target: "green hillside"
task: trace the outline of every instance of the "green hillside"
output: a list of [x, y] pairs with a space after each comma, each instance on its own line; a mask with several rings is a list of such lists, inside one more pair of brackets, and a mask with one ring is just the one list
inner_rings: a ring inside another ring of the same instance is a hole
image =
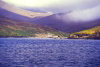
[[54, 35], [52, 36], [57, 36], [62, 37], [67, 36], [67, 34], [59, 31], [57, 31], [51, 28], [47, 27], [43, 27], [39, 25], [35, 25], [27, 22], [21, 22], [13, 20], [6, 18], [0, 18], [0, 37], [37, 37], [34, 35], [39, 34], [43, 34], [47, 35], [48, 33]]
[[100, 39], [100, 26], [98, 26], [87, 30], [85, 30], [71, 34], [69, 38], [81, 38], [94, 39]]

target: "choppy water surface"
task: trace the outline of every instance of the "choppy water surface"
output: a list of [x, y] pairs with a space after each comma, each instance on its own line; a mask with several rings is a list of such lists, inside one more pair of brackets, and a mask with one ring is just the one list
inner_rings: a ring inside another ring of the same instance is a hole
[[0, 38], [0, 67], [100, 67], [100, 40], [66, 40], [68, 39], [63, 40], [57, 39], [59, 40], [55, 39], [40, 39], [24, 38]]

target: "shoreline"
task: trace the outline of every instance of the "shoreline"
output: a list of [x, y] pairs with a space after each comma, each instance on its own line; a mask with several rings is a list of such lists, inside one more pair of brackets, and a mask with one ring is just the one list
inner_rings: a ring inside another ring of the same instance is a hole
[[26, 38], [39, 39], [62, 39], [75, 40], [100, 40], [100, 39], [86, 39], [82, 38], [84, 39], [80, 38], [45, 38], [33, 37], [0, 37], [0, 39], [3, 38]]

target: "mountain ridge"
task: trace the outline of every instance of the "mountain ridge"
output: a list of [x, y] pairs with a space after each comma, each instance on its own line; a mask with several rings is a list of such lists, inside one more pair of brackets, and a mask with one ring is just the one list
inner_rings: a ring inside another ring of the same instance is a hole
[[0, 1], [0, 8], [4, 9], [11, 12], [22, 15], [23, 16], [25, 16], [29, 18], [42, 17], [48, 16], [53, 14], [48, 13], [44, 13], [34, 12], [22, 9], [15, 6], [2, 1]]
[[[21, 9], [21, 8], [16, 7], [12, 5], [10, 5], [4, 2], [0, 1], [0, 16], [2, 17], [6, 17], [13, 20], [21, 22], [29, 22], [30, 23], [39, 25], [48, 27], [64, 32], [69, 33], [78, 32], [82, 30], [88, 29], [93, 27], [98, 26], [100, 25], [100, 19], [92, 21], [87, 21], [89, 22], [83, 21], [85, 22], [81, 21], [79, 22], [73, 21], [69, 21], [69, 18], [67, 16], [65, 17], [66, 21], [63, 20], [63, 16], [66, 14], [68, 14], [71, 12], [65, 13], [52, 14], [46, 13], [48, 14], [45, 13], [41, 14], [42, 13], [38, 13], [40, 14], [39, 16], [35, 15], [37, 12], [33, 12]], [[27, 15], [23, 15], [23, 12], [27, 14], [29, 13], [28, 17]], [[36, 17], [33, 17], [33, 13], [34, 15]], [[59, 15], [60, 18], [58, 18]]]
[[[34, 24], [26, 22], [21, 22], [9, 19], [10, 18], [0, 17], [0, 37], [42, 37], [37, 35], [42, 35], [40, 34], [45, 35], [41, 38], [45, 37], [48, 38], [49, 37], [53, 37], [51, 38], [55, 37], [59, 37], [58, 36], [62, 37], [62, 35], [62, 34], [66, 35], [65, 33], [58, 31], [52, 28], [46, 27], [39, 25]], [[63, 33], [61, 34], [59, 33]]]
[[32, 21], [37, 23], [35, 24], [39, 24], [48, 26], [56, 29], [61, 31], [71, 33], [76, 32], [87, 29], [97, 26], [99, 26], [100, 24], [100, 19], [92, 21], [84, 22], [80, 22], [68, 21], [68, 20], [67, 16], [66, 19], [67, 21], [63, 21], [61, 17], [61, 19], [59, 19], [55, 16], [57, 15], [61, 16], [65, 14], [64, 13], [59, 13], [61, 14], [56, 14], [49, 16], [41, 18], [39, 18]]
[[79, 32], [76, 32], [72, 34], [70, 34], [69, 38], [82, 39], [100, 39], [100, 26], [98, 26], [85, 30], [83, 30]]

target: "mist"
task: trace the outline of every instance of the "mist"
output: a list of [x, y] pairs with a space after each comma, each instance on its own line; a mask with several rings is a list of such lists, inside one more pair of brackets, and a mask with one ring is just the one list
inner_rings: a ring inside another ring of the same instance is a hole
[[91, 8], [100, 4], [100, 0], [1, 0], [7, 3], [12, 4], [19, 7], [28, 8], [35, 8], [46, 11], [46, 12], [59, 13], [71, 11], [76, 10], [82, 9], [83, 10], [84, 9]]
[[84, 21], [83, 22], [87, 21], [91, 21], [95, 20], [100, 19], [100, 5], [99, 5], [97, 6], [96, 6], [92, 8], [85, 9], [81, 10], [75, 10], [71, 12], [66, 13], [62, 15], [56, 15], [56, 19], [57, 17], [59, 19], [67, 22], [68, 21], [80, 22]]
[[[26, 8], [30, 8], [34, 9], [34, 8], [39, 10], [40, 11], [48, 12], [53, 14], [62, 13], [66, 13], [63, 15], [56, 15], [56, 18], [60, 19], [64, 21], [73, 21], [77, 22], [84, 21], [92, 21], [98, 19], [100, 19], [100, 0], [36, 0], [38, 1], [34, 0], [20, 0], [22, 1], [18, 0], [1, 0], [3, 1], [10, 4], [17, 5], [15, 6], [22, 8], [20, 7]], [[26, 2], [23, 2], [24, 1]]]

